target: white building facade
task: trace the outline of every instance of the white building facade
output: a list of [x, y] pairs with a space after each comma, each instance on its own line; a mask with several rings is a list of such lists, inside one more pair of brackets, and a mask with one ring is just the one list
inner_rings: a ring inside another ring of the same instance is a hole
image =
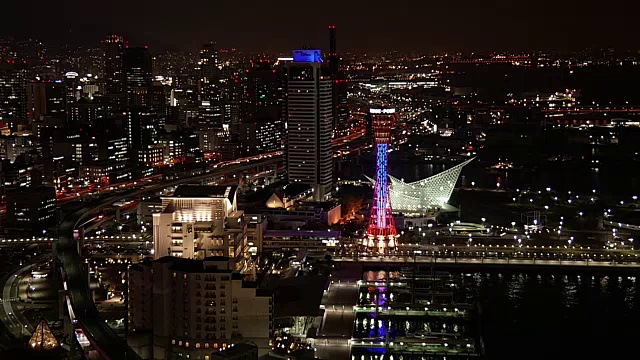
[[287, 158], [287, 169], [289, 182], [298, 182], [312, 186], [314, 194], [314, 201], [327, 201], [331, 196], [333, 176], [332, 146], [331, 142], [333, 118], [332, 111], [332, 87], [331, 76], [321, 62], [294, 62], [287, 64], [287, 124], [287, 140], [286, 144]]
[[232, 258], [240, 267], [248, 254], [247, 231], [243, 212], [237, 210], [236, 194], [237, 186], [196, 186], [184, 185], [178, 187], [172, 196], [162, 197], [162, 212], [153, 214], [154, 259], [158, 259], [165, 256], [171, 256], [194, 259], [203, 259], [210, 256], [226, 256]]

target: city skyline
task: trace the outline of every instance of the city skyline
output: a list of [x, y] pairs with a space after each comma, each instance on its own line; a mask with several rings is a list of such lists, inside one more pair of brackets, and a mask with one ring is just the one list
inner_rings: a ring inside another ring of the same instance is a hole
[[431, 4], [408, 1], [393, 4], [391, 10], [378, 3], [341, 3], [331, 0], [316, 8], [306, 16], [301, 16], [296, 12], [297, 2], [283, 1], [277, 7], [266, 3], [256, 3], [252, 7], [226, 2], [210, 3], [197, 0], [189, 6], [178, 7], [164, 0], [150, 4], [146, 2], [132, 3], [116, 0], [105, 6], [85, 4], [77, 0], [66, 0], [61, 3], [40, 4], [35, 12], [25, 3], [12, 3], [5, 5], [4, 13], [8, 15], [0, 27], [0, 33], [21, 38], [35, 37], [47, 41], [80, 45], [94, 44], [106, 34], [116, 33], [123, 36], [133, 44], [147, 44], [159, 50], [195, 50], [203, 43], [214, 40], [222, 47], [235, 47], [245, 51], [279, 51], [304, 45], [326, 47], [326, 36], [323, 29], [332, 24], [337, 26], [339, 52], [379, 52], [384, 50], [415, 51], [471, 51], [572, 50], [590, 46], [629, 49], [634, 42], [631, 28], [631, 11], [624, 11], [625, 6], [600, 8], [595, 1], [576, 3], [557, 3], [545, 0], [532, 5], [501, 0], [490, 6], [467, 1], [454, 4], [437, 3]]
[[14, 2], [2, 8], [6, 21], [0, 25], [0, 303], [0, 359], [29, 359], [41, 354], [50, 359], [217, 359], [444, 360], [572, 358], [628, 358], [640, 319], [640, 217], [640, 173], [634, 171], [640, 163], [640, 50], [628, 27], [631, 12], [626, 8], [561, 2], [426, 3], [281, 2], [242, 6], [226, 2], [111, 1], [95, 2], [65, 1], [28, 7]]

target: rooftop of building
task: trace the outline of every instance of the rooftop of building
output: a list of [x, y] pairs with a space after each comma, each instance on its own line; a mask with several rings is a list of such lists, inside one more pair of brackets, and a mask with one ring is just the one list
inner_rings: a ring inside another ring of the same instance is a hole
[[246, 280], [246, 275], [231, 269], [220, 269], [211, 262], [224, 262], [229, 263], [230, 258], [222, 256], [213, 256], [207, 257], [203, 260], [198, 260], [181, 258], [169, 256], [165, 256], [153, 261], [148, 260], [135, 264], [130, 267], [130, 271], [142, 271], [144, 267], [148, 268], [152, 267], [153, 263], [170, 264], [169, 269], [182, 272], [191, 273], [215, 273], [230, 274], [230, 279], [242, 281], [242, 288], [256, 288], [256, 296], [273, 296], [273, 290], [258, 288], [258, 282]]
[[297, 183], [289, 183], [282, 188], [282, 194], [286, 197], [294, 197], [303, 194], [303, 193], [311, 190], [311, 186], [307, 184]]
[[271, 236], [294, 237], [331, 237], [340, 238], [341, 234], [341, 231], [335, 230], [295, 230], [286, 229], [282, 230], [264, 230], [263, 235], [264, 237]]
[[233, 200], [238, 186], [213, 186], [191, 185], [179, 185], [176, 189], [172, 197], [187, 198], [221, 198], [225, 197], [229, 199], [229, 200]]
[[279, 317], [296, 316], [317, 316], [318, 314], [324, 291], [329, 281], [329, 277], [324, 275], [310, 275], [290, 278], [270, 278], [265, 285], [264, 290], [271, 290], [274, 294], [274, 315], [277, 319]]
[[265, 207], [267, 202], [273, 194], [276, 194], [281, 200], [285, 198], [289, 199], [297, 197], [311, 190], [311, 186], [307, 184], [295, 183], [278, 182], [256, 192], [249, 193], [243, 195], [241, 201], [249, 203], [260, 204], [261, 207]]
[[227, 257], [217, 256], [208, 257], [203, 260], [188, 259], [170, 256], [164, 256], [154, 261], [153, 263], [170, 264], [169, 269], [174, 271], [178, 271], [188, 273], [225, 273], [232, 274], [234, 269], [230, 269], [228, 265], [225, 268], [221, 268], [215, 264], [211, 264], [215, 262], [219, 263], [224, 262], [228, 263], [231, 260]]
[[243, 341], [239, 343], [235, 344], [228, 348], [224, 350], [219, 352], [215, 352], [212, 354], [214, 359], [236, 358], [240, 355], [247, 355], [255, 352], [257, 358], [258, 351], [258, 347], [255, 343]]
[[303, 209], [304, 208], [320, 208], [324, 211], [328, 211], [333, 209], [340, 205], [338, 202], [330, 201], [309, 201], [307, 202], [303, 202], [301, 203], [299, 208]]

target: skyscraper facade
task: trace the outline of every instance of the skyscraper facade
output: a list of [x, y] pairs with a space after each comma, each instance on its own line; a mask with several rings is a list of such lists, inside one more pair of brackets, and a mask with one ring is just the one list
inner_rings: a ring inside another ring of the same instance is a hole
[[202, 102], [207, 101], [211, 102], [216, 101], [220, 101], [221, 94], [220, 93], [220, 74], [218, 52], [215, 41], [210, 43], [204, 44], [200, 52], [200, 76], [199, 83], [200, 99]]
[[60, 82], [31, 82], [27, 84], [27, 101], [29, 118], [30, 122], [40, 122], [47, 118], [53, 118], [61, 120], [66, 120], [66, 92], [65, 85]]
[[340, 61], [341, 59], [337, 50], [336, 25], [329, 25], [330, 50], [328, 58], [329, 70], [332, 78], [333, 110], [333, 129], [336, 130], [344, 129], [348, 128], [349, 112], [347, 97], [348, 80], [340, 70]]
[[225, 119], [225, 110], [223, 106], [220, 78], [219, 59], [219, 54], [215, 42], [211, 42], [204, 45], [200, 52], [200, 77], [198, 83], [199, 96], [198, 117], [194, 124], [197, 129], [215, 129], [220, 135], [224, 139], [223, 131], [223, 127]]
[[21, 68], [20, 64], [17, 64], [13, 61], [0, 61], [0, 117], [15, 131], [18, 122], [26, 120], [27, 115], [26, 96], [26, 71]]
[[332, 107], [332, 86], [331, 77], [327, 67], [323, 64], [319, 50], [294, 50], [294, 61], [288, 64], [286, 85], [287, 99], [287, 169], [289, 182], [297, 182], [312, 185], [315, 200], [322, 201], [329, 199], [331, 195], [333, 176], [333, 167], [331, 142], [333, 118]]
[[124, 59], [125, 43], [122, 37], [115, 35], [111, 35], [102, 41], [101, 47], [103, 52], [103, 67], [104, 93], [110, 108], [122, 107], [125, 103], [125, 88], [126, 84], [125, 73]]
[[124, 63], [125, 67], [126, 91], [127, 106], [131, 108], [141, 108], [148, 107], [150, 103], [150, 94], [152, 83], [152, 59], [148, 47], [127, 47], [125, 50], [125, 59]]
[[267, 119], [271, 121], [278, 121], [281, 114], [281, 106], [280, 102], [282, 87], [282, 76], [283, 68], [276, 66], [273, 62], [267, 61], [257, 61], [252, 63], [252, 67], [247, 71], [247, 87], [246, 96], [247, 118], [249, 121], [259, 119]]

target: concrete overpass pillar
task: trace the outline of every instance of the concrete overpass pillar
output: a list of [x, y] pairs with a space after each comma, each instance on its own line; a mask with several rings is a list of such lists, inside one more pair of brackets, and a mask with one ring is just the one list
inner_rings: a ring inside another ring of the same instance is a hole
[[[65, 316], [65, 290], [63, 289], [58, 289], [57, 294], [57, 299], [58, 301], [57, 305], [58, 319], [60, 320], [64, 320]], [[58, 274], [53, 275], [58, 277]]]
[[77, 250], [79, 255], [82, 256], [82, 252], [84, 247], [84, 243], [85, 231], [83, 227], [80, 227], [78, 234], [77, 244], [78, 248]]

